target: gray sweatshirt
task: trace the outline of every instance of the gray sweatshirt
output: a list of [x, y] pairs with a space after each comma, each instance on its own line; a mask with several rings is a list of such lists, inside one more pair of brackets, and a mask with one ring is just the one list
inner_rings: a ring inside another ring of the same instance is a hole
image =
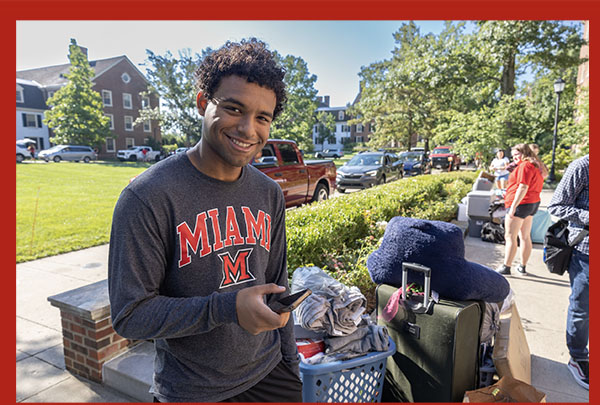
[[285, 203], [281, 189], [275, 182], [253, 167], [245, 166], [239, 179], [234, 182], [223, 182], [204, 175], [192, 165], [185, 153], [169, 158], [150, 167], [123, 190], [115, 208], [111, 232], [108, 278], [113, 325], [118, 334], [129, 339], [154, 339], [156, 350], [152, 393], [163, 402], [216, 402], [244, 392], [263, 378], [283, 359], [297, 369], [298, 359], [291, 317], [286, 327], [254, 336], [239, 327], [235, 305], [237, 292], [242, 288], [271, 282], [288, 287], [285, 227]]

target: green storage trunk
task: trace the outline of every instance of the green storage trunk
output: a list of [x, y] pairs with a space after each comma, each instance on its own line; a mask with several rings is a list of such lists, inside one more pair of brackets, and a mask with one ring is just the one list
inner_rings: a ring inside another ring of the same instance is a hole
[[482, 321], [482, 302], [472, 301], [452, 301], [441, 299], [426, 313], [417, 313], [399, 303], [397, 315], [387, 323], [381, 315], [388, 301], [398, 288], [384, 284], [377, 287], [377, 317], [379, 325], [385, 325], [397, 348], [396, 354], [388, 358], [382, 401], [387, 402], [462, 402], [465, 391], [477, 389], [480, 326]]

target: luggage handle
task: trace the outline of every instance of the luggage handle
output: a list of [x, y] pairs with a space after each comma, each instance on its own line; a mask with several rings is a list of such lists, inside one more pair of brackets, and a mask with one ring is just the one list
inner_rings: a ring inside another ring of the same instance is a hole
[[431, 298], [431, 268], [415, 263], [411, 263], [403, 262], [402, 267], [402, 300], [406, 303], [406, 294], [407, 286], [408, 270], [416, 271], [424, 274], [424, 299], [423, 303], [420, 303], [412, 308], [413, 312], [419, 314], [428, 312], [430, 307], [433, 302]]

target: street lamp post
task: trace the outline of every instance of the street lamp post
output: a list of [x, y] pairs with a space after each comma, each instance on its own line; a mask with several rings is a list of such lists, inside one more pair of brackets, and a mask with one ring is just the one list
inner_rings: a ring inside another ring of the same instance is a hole
[[555, 182], [555, 158], [557, 139], [557, 129], [559, 108], [560, 96], [563, 91], [565, 86], [565, 82], [560, 78], [554, 82], [554, 90], [557, 95], [556, 101], [555, 114], [554, 131], [553, 135], [552, 154], [551, 169], [547, 180], [549, 184]]

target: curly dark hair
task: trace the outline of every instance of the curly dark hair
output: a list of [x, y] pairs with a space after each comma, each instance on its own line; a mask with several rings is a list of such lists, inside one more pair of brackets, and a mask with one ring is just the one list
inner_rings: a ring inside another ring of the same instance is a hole
[[286, 72], [284, 68], [278, 65], [272, 52], [267, 49], [267, 44], [255, 38], [244, 39], [239, 43], [228, 41], [220, 48], [207, 54], [201, 62], [195, 73], [196, 79], [196, 89], [204, 94], [207, 99], [212, 99], [223, 77], [234, 75], [246, 78], [247, 81], [274, 90], [276, 97], [276, 104], [273, 114], [275, 119], [281, 111], [287, 99], [285, 87], [283, 80]]

